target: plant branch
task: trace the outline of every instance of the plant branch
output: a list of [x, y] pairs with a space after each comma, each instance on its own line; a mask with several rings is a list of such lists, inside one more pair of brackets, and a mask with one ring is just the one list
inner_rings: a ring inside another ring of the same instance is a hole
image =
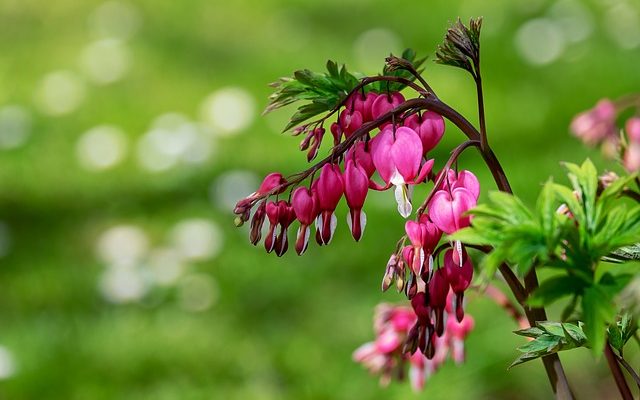
[[489, 148], [487, 138], [485, 115], [484, 104], [484, 98], [483, 93], [482, 80], [480, 70], [480, 66], [479, 53], [477, 58], [474, 62], [475, 71], [474, 78], [476, 86], [478, 109], [479, 120], [482, 148], [483, 152]]
[[632, 377], [636, 383], [636, 384], [640, 390], [640, 377], [636, 371], [633, 368], [623, 357], [618, 355], [614, 353], [615, 356], [617, 360], [627, 371]]
[[615, 355], [610, 345], [607, 343], [605, 346], [604, 353], [607, 360], [608, 364], [617, 386], [621, 396], [625, 400], [632, 400], [633, 396], [628, 386], [619, 364]]

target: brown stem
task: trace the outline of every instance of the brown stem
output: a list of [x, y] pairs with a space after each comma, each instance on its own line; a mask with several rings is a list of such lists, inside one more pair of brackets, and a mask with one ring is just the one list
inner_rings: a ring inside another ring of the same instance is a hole
[[627, 383], [624, 376], [619, 364], [613, 351], [610, 345], [607, 343], [605, 346], [604, 353], [607, 360], [608, 364], [617, 386], [621, 396], [625, 400], [632, 400], [633, 396]]
[[618, 355], [614, 353], [615, 356], [617, 360], [627, 371], [632, 377], [634, 380], [639, 389], [640, 389], [640, 377], [636, 371], [633, 368], [623, 357]]

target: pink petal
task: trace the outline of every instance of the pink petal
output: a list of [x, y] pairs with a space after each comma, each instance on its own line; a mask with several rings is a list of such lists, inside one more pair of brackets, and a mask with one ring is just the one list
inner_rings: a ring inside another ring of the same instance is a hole
[[389, 183], [392, 176], [395, 170], [395, 166], [391, 154], [391, 148], [393, 144], [393, 132], [389, 129], [383, 131], [374, 137], [371, 141], [371, 150], [373, 161], [373, 163], [379, 174], [385, 183]]
[[422, 158], [422, 144], [419, 137], [415, 131], [406, 127], [399, 127], [395, 133], [395, 141], [391, 148], [391, 155], [396, 168], [405, 180], [405, 182], [410, 182], [415, 178], [419, 169]]

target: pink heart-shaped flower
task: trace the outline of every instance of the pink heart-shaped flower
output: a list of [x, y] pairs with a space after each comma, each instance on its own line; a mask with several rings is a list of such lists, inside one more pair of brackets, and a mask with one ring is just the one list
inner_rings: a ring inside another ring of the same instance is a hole
[[476, 200], [473, 194], [464, 187], [454, 188], [451, 193], [445, 190], [438, 190], [434, 195], [430, 202], [429, 215], [434, 224], [445, 233], [450, 234], [469, 225], [471, 217], [462, 215], [476, 205]]

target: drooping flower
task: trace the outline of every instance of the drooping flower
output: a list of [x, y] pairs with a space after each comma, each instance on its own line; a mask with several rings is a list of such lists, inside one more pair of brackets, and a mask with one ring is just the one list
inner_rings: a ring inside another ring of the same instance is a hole
[[285, 189], [282, 185], [286, 184], [286, 180], [281, 173], [274, 172], [267, 175], [263, 180], [257, 191], [238, 201], [234, 209], [234, 214], [242, 216], [243, 221], [248, 220], [251, 208], [258, 197], [263, 195], [280, 186], [283, 187], [274, 194], [281, 194]]
[[366, 225], [366, 215], [362, 210], [368, 191], [369, 178], [364, 168], [356, 165], [353, 160], [347, 160], [345, 170], [343, 177], [345, 197], [350, 210], [347, 218], [347, 222], [353, 237], [356, 241], [360, 241]]
[[447, 336], [452, 358], [456, 364], [462, 364], [465, 360], [464, 341], [474, 326], [474, 320], [471, 316], [467, 314], [460, 320], [453, 318], [449, 318], [447, 321]]
[[[405, 101], [404, 97], [401, 93], [397, 92], [390, 93], [379, 94], [373, 102], [371, 108], [371, 113], [372, 119], [376, 119], [397, 107]], [[381, 128], [386, 126], [390, 123], [387, 123], [383, 125], [382, 124]]]
[[413, 114], [406, 118], [403, 125], [409, 127], [412, 129], [418, 134], [421, 140], [423, 148], [423, 155], [426, 155], [430, 151], [435, 148], [442, 138], [445, 131], [445, 123], [442, 116], [432, 111], [427, 111], [422, 114]]
[[350, 147], [350, 149], [346, 152], [345, 159], [346, 161], [353, 160], [357, 166], [362, 167], [366, 172], [369, 179], [373, 175], [375, 171], [375, 167], [370, 150], [370, 146], [366, 143], [361, 140]]
[[441, 336], [444, 332], [444, 312], [450, 287], [446, 272], [444, 268], [440, 268], [435, 270], [429, 284], [429, 305], [434, 312], [435, 326], [435, 331], [437, 336]]
[[450, 234], [462, 228], [469, 226], [471, 217], [464, 214], [478, 203], [475, 195], [465, 187], [457, 187], [451, 190], [443, 189], [436, 191], [429, 203], [429, 216], [439, 229], [448, 234]]
[[318, 208], [319, 214], [316, 220], [316, 241], [321, 245], [329, 244], [333, 236], [337, 224], [337, 220], [334, 213], [338, 203], [344, 192], [344, 185], [340, 168], [337, 164], [325, 164], [322, 168], [319, 178], [314, 183], [312, 189], [315, 193], [318, 204]]
[[444, 268], [448, 282], [455, 296], [455, 307], [454, 311], [458, 321], [462, 321], [464, 314], [463, 304], [464, 292], [470, 285], [473, 275], [473, 266], [469, 257], [464, 249], [460, 252], [450, 249], [446, 251], [444, 258]]
[[610, 99], [602, 99], [591, 109], [577, 115], [573, 120], [570, 127], [572, 132], [585, 143], [592, 146], [600, 143], [608, 137], [616, 136], [616, 132], [615, 121], [617, 113], [615, 104]]
[[292, 195], [292, 205], [294, 209], [296, 217], [300, 222], [300, 226], [297, 232], [297, 238], [295, 247], [298, 255], [302, 255], [307, 249], [310, 236], [310, 226], [318, 215], [318, 207], [316, 199], [312, 191], [305, 187], [301, 187], [296, 189]]
[[[292, 206], [287, 202], [283, 200], [276, 202], [268, 202], [266, 205], [266, 214], [269, 220], [270, 224], [267, 235], [265, 239], [265, 248], [268, 253], [275, 250], [275, 251], [278, 256], [282, 256], [288, 250], [288, 241], [287, 234], [288, 228], [295, 219], [295, 213]], [[277, 227], [280, 230], [276, 231]]]
[[412, 270], [416, 276], [430, 275], [433, 262], [431, 254], [437, 245], [442, 235], [442, 233], [427, 215], [422, 215], [418, 221], [407, 221], [405, 224], [405, 231], [413, 247], [412, 260], [407, 260], [410, 265]]
[[386, 129], [373, 138], [371, 143], [373, 162], [380, 176], [386, 184], [383, 188], [372, 183], [372, 189], [383, 190], [392, 185], [396, 186], [395, 193], [399, 213], [406, 218], [411, 214], [412, 208], [408, 185], [413, 185], [423, 181], [431, 170], [433, 166], [433, 159], [422, 163], [422, 144], [416, 132], [406, 127], [399, 127], [395, 132], [390, 128]]

